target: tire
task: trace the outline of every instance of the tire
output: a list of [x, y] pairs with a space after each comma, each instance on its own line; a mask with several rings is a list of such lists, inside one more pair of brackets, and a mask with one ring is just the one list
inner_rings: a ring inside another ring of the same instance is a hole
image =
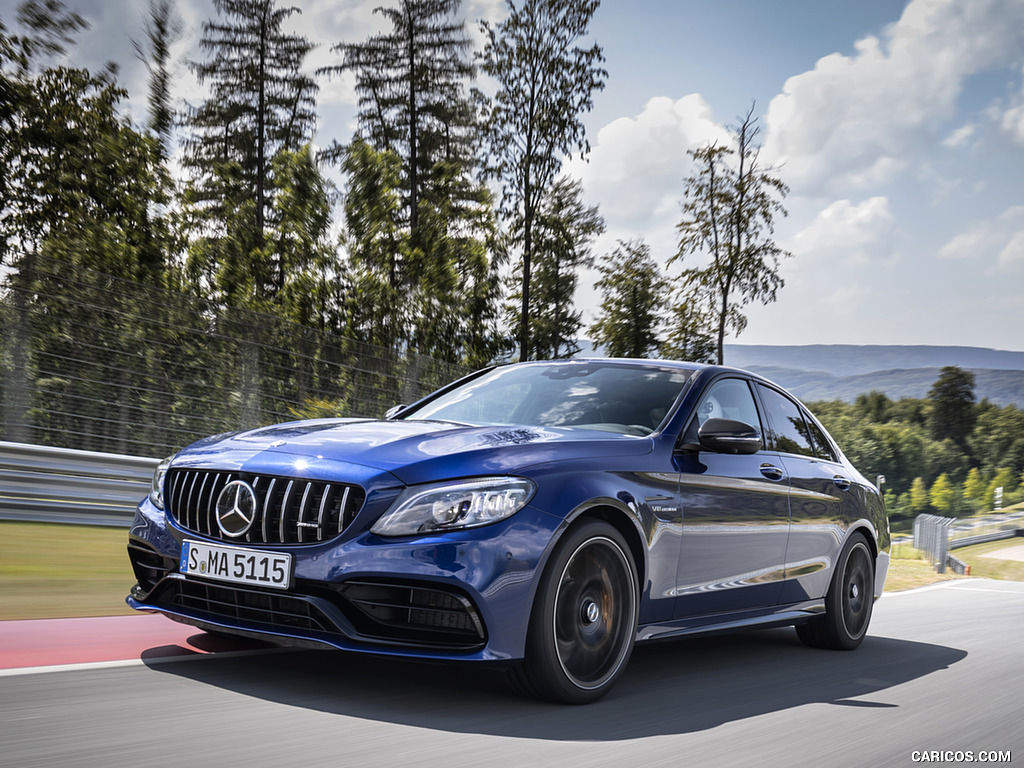
[[512, 673], [514, 686], [549, 701], [579, 704], [595, 701], [611, 689], [629, 660], [636, 636], [639, 604], [636, 569], [630, 550], [622, 536], [608, 524], [598, 521], [589, 521], [567, 532], [542, 576], [531, 617], [525, 659]]
[[874, 566], [870, 546], [862, 534], [856, 533], [851, 536], [840, 555], [825, 600], [825, 614], [808, 623], [797, 625], [796, 631], [799, 638], [806, 646], [838, 650], [852, 650], [858, 647], [866, 635], [871, 616], [874, 599]]

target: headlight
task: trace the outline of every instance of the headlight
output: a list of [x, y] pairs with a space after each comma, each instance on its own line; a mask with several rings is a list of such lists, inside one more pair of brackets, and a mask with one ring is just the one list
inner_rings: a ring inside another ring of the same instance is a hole
[[535, 493], [535, 483], [525, 478], [494, 477], [406, 488], [390, 509], [370, 528], [373, 533], [384, 536], [401, 536], [484, 526], [510, 517], [526, 505]]
[[149, 498], [153, 505], [162, 510], [164, 509], [163, 492], [164, 479], [172, 457], [169, 457], [159, 462], [154, 472]]

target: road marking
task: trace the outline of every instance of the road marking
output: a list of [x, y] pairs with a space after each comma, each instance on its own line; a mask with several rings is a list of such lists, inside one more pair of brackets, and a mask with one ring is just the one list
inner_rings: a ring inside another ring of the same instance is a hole
[[224, 651], [213, 653], [195, 653], [146, 659], [140, 658], [111, 661], [90, 662], [4, 669], [0, 669], [0, 678], [56, 672], [82, 671], [125, 667], [159, 665], [176, 662], [231, 658], [293, 651], [296, 649], [280, 647], [233, 651]]

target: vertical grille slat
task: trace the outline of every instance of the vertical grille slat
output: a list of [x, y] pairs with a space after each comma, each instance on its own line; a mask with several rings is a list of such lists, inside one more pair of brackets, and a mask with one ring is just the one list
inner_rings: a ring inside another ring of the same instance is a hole
[[304, 544], [305, 536], [306, 511], [310, 493], [314, 484], [308, 481], [302, 495], [297, 517], [296, 525], [298, 542]]
[[291, 496], [295, 481], [293, 480], [288, 482], [280, 509], [279, 538], [279, 543], [286, 543], [286, 522], [289, 505], [291, 500]]
[[327, 484], [323, 491], [319, 508], [317, 520], [317, 541], [323, 541], [323, 524], [325, 509], [331, 494], [331, 485]]
[[226, 541], [240, 541], [224, 535], [217, 524], [216, 503], [222, 491], [231, 481], [242, 480], [254, 490], [257, 519], [245, 534], [244, 541], [260, 544], [303, 544], [329, 540], [341, 534], [352, 521], [366, 499], [362, 487], [342, 483], [261, 475], [235, 471], [172, 469], [167, 476], [167, 513], [185, 529]]

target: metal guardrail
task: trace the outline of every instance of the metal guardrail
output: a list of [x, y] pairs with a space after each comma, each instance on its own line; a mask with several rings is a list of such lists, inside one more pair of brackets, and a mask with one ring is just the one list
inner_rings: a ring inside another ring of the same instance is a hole
[[159, 460], [126, 455], [75, 450], [0, 441], [0, 519], [36, 520], [51, 522], [70, 522], [109, 525], [128, 525], [140, 500], [148, 493], [152, 475]]

